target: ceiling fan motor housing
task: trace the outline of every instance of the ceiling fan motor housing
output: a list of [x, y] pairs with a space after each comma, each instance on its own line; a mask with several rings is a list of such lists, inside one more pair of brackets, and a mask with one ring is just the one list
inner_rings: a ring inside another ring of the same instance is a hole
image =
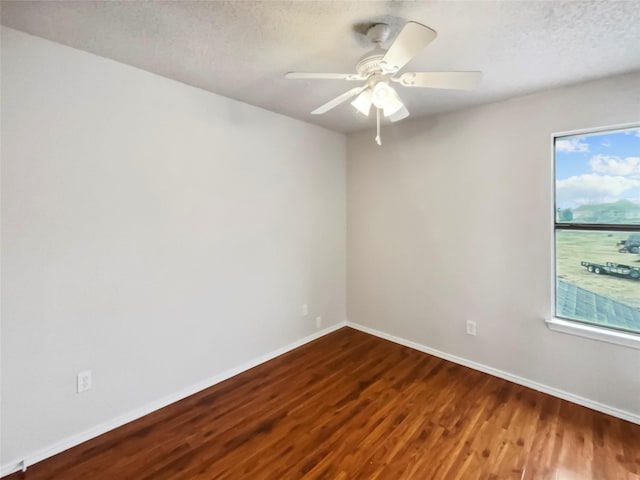
[[386, 52], [386, 51], [378, 47], [361, 57], [356, 67], [358, 73], [365, 77], [378, 73], [383, 73], [383, 67], [381, 62]]

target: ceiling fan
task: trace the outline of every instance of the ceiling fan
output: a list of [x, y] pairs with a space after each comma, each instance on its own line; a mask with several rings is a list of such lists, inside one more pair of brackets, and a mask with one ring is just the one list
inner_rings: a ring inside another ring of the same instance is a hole
[[389, 37], [390, 29], [388, 25], [383, 23], [374, 24], [367, 29], [367, 37], [374, 44], [374, 49], [363, 56], [356, 65], [357, 73], [316, 73], [290, 72], [285, 75], [286, 79], [338, 79], [350, 81], [365, 81], [364, 85], [353, 88], [313, 110], [311, 114], [323, 114], [354, 97], [357, 97], [350, 104], [367, 117], [374, 106], [376, 111], [377, 127], [376, 143], [381, 146], [380, 129], [380, 117], [381, 113], [392, 122], [407, 118], [409, 112], [390, 82], [397, 83], [405, 87], [413, 87], [470, 90], [477, 86], [482, 76], [481, 72], [474, 71], [454, 72], [412, 72], [398, 73], [411, 59], [436, 38], [437, 33], [430, 28], [415, 22], [407, 22], [389, 48], [385, 50], [381, 46]]

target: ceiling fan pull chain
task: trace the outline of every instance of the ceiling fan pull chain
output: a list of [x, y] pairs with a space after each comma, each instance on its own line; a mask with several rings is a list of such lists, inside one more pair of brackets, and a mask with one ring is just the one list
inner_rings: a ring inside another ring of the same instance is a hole
[[376, 143], [380, 146], [382, 145], [381, 141], [380, 132], [380, 108], [377, 108], [376, 106], [377, 126], [377, 134], [375, 138]]

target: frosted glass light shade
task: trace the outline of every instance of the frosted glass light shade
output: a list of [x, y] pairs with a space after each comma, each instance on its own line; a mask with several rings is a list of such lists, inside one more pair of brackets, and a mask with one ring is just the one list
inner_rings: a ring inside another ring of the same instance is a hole
[[372, 92], [370, 88], [368, 88], [358, 95], [355, 100], [350, 103], [361, 113], [366, 116], [369, 115], [372, 102]]
[[404, 105], [393, 88], [387, 82], [378, 82], [373, 89], [372, 98], [373, 104], [378, 108], [382, 109], [385, 117], [391, 116], [400, 110]]

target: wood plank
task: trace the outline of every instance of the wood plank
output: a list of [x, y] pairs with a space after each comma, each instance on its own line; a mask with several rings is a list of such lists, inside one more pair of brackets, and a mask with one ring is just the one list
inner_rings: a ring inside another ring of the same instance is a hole
[[636, 425], [351, 329], [344, 328], [183, 400], [28, 468], [27, 472], [10, 475], [6, 480], [104, 480], [116, 478], [121, 480], [298, 479], [532, 479], [603, 479], [640, 480], [640, 426]]

